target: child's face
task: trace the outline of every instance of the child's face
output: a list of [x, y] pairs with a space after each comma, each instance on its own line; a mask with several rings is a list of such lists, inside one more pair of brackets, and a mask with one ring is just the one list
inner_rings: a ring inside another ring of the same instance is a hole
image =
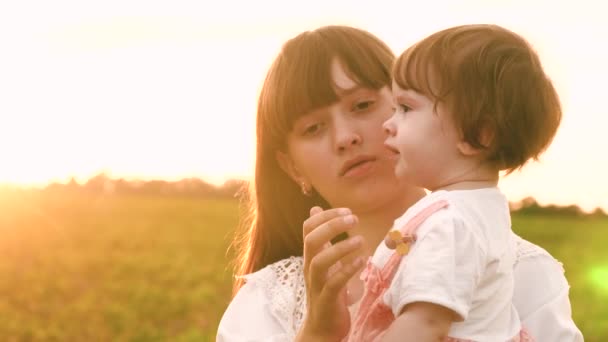
[[398, 157], [395, 172], [398, 177], [402, 177], [411, 183], [432, 190], [437, 189], [449, 181], [453, 167], [457, 167], [460, 157], [458, 146], [460, 140], [459, 135], [447, 112], [441, 104], [435, 110], [434, 102], [426, 96], [413, 90], [406, 90], [393, 83], [392, 90], [395, 109], [393, 116], [385, 122], [383, 126], [388, 135], [384, 145]]

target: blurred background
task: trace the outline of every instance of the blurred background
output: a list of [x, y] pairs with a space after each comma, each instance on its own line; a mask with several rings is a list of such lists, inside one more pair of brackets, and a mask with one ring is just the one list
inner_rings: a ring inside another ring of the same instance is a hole
[[254, 161], [255, 105], [261, 82], [283, 42], [302, 31], [329, 24], [343, 24], [361, 27], [377, 35], [398, 53], [416, 41], [439, 29], [466, 23], [496, 23], [525, 36], [537, 50], [562, 99], [564, 118], [557, 136], [541, 160], [501, 180], [501, 186], [513, 204], [515, 232], [546, 249], [563, 263], [570, 285], [574, 319], [588, 341], [608, 341], [608, 273], [608, 180], [607, 140], [602, 137], [608, 121], [604, 97], [608, 68], [608, 23], [603, 19], [608, 12], [601, 3], [589, 0], [573, 2], [539, 1], [350, 1], [224, 1], [25, 1], [0, 3], [0, 251], [0, 339], [11, 341], [199, 341], [213, 340], [219, 320], [231, 297], [231, 252], [228, 248], [239, 214], [236, 192], [250, 176]]

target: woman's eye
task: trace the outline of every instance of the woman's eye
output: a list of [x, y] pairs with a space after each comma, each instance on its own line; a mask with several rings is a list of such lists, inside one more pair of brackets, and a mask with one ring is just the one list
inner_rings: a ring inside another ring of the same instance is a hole
[[369, 109], [374, 103], [374, 101], [363, 101], [354, 104], [353, 109], [355, 111], [363, 111]]
[[315, 134], [319, 132], [322, 126], [322, 124], [320, 123], [315, 123], [317, 124], [313, 124], [306, 127], [303, 132], [303, 135], [308, 136], [314, 135]]

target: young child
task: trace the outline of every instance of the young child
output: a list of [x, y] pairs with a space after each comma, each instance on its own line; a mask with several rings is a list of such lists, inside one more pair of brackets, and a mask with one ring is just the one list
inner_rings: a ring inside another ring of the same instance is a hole
[[496, 25], [466, 25], [443, 30], [424, 39], [404, 52], [397, 60], [393, 70], [393, 90], [396, 112], [384, 125], [388, 135], [385, 145], [395, 154], [397, 176], [429, 190], [429, 194], [396, 220], [384, 243], [378, 247], [362, 275], [366, 288], [349, 335], [350, 341], [532, 341], [523, 328], [512, 302], [515, 252], [508, 202], [497, 186], [500, 171], [511, 172], [520, 168], [530, 159], [537, 159], [552, 141], [561, 120], [561, 109], [556, 91], [542, 69], [538, 56], [523, 38], [512, 32]]

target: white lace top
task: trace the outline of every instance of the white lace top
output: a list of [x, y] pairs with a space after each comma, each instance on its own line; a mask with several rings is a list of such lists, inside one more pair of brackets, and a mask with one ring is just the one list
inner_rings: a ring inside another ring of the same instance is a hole
[[[301, 257], [292, 257], [275, 263], [245, 277], [247, 282], [239, 291], [226, 310], [218, 327], [217, 341], [293, 341], [306, 314], [306, 297]], [[517, 261], [515, 267], [515, 288], [513, 301], [523, 324], [537, 341], [576, 342], [583, 341], [583, 336], [571, 319], [571, 308], [568, 296], [569, 286], [561, 264], [540, 247], [517, 237]]]

